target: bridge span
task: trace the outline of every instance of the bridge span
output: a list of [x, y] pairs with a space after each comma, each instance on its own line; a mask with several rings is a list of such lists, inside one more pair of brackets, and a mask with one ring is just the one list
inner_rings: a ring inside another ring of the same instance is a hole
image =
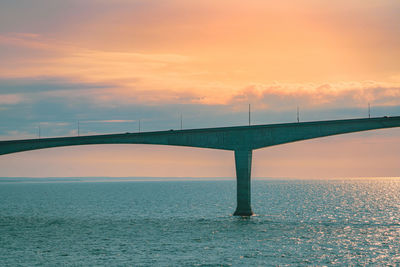
[[244, 216], [249, 216], [253, 214], [251, 206], [251, 176], [252, 154], [253, 150], [275, 145], [328, 136], [349, 133], [395, 127], [400, 127], [400, 116], [386, 117], [306, 122], [228, 127], [194, 129], [131, 133], [65, 137], [0, 141], [0, 155], [32, 150], [56, 147], [97, 144], [148, 144], [182, 146], [228, 150], [234, 150], [237, 181], [237, 208], [233, 215]]

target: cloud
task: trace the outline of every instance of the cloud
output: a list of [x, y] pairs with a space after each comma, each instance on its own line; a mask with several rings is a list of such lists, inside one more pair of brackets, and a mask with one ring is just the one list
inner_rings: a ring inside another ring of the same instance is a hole
[[138, 120], [124, 120], [118, 119], [120, 120], [89, 120], [79, 121], [82, 123], [120, 123], [131, 122], [135, 122]]
[[[48, 99], [63, 99], [72, 102], [82, 99], [90, 104], [113, 107], [142, 103], [149, 105], [180, 104], [205, 105], [229, 105], [236, 109], [246, 103], [252, 103], [260, 109], [269, 109], [286, 110], [297, 105], [310, 108], [327, 107], [360, 107], [369, 102], [375, 105], [399, 105], [400, 82], [358, 81], [339, 81], [327, 83], [307, 82], [300, 83], [268, 82], [251, 83], [249, 79], [241, 80], [214, 80], [206, 70], [207, 66], [199, 56], [163, 52], [149, 53], [128, 51], [89, 49], [66, 42], [47, 38], [41, 35], [32, 33], [14, 33], [0, 36], [0, 44], [31, 50], [42, 50], [44, 54], [39, 57], [32, 53], [32, 58], [23, 59], [25, 64], [20, 65], [0, 63], [0, 94], [20, 94], [20, 101], [24, 98], [36, 102], [37, 98]], [[228, 77], [235, 77], [240, 71], [227, 68], [224, 75]], [[16, 102], [18, 98], [7, 96], [3, 102], [8, 103]], [[36, 97], [33, 93], [40, 93]]]
[[21, 77], [19, 78], [0, 78], [0, 94], [5, 95], [3, 94], [17, 93], [21, 94], [26, 93], [30, 94], [53, 91], [68, 91], [89, 89], [108, 88], [112, 87], [114, 85], [104, 83], [74, 82], [69, 80], [65, 77]]
[[0, 94], [0, 105], [11, 105], [20, 103], [24, 101], [24, 97], [22, 95], [16, 94]]
[[[190, 59], [183, 55], [168, 53], [145, 53], [95, 50], [72, 45], [68, 43], [49, 39], [36, 35], [32, 36], [25, 34], [10, 34], [5, 36], [0, 35], [0, 45], [6, 46], [7, 50], [12, 49], [15, 56], [6, 55], [4, 59], [0, 64], [0, 92], [14, 92], [19, 90], [34, 91], [50, 91], [79, 88], [83, 89], [92, 88], [121, 88], [128, 91], [140, 82], [143, 88], [156, 87], [162, 84], [171, 84], [171, 81], [176, 81], [178, 76], [176, 68], [184, 65]], [[22, 59], [15, 55], [20, 53], [25, 54]], [[14, 51], [17, 47], [20, 51]]]
[[[27, 139], [36, 138], [38, 137], [38, 132], [23, 131], [15, 130], [8, 130], [10, 131], [2, 132], [1, 132], [0, 136], [0, 140], [4, 141], [5, 140]], [[38, 128], [34, 129], [37, 130], [38, 130]]]
[[16, 32], [14, 33], [10, 33], [6, 35], [0, 35], [0, 44], [5, 45], [26, 47], [30, 49], [45, 50], [55, 50], [58, 48], [55, 46], [50, 45], [47, 43], [42, 41], [41, 39], [41, 35], [33, 33], [24, 33]]
[[66, 126], [70, 124], [66, 122], [65, 122], [39, 122], [39, 125], [42, 126], [56, 126], [54, 127]]
[[288, 106], [299, 105], [309, 108], [335, 108], [364, 107], [369, 103], [381, 106], [391, 106], [400, 105], [400, 83], [387, 83], [371, 81], [363, 82], [349, 82], [317, 84], [282, 84], [278, 83], [272, 84], [263, 84], [249, 85], [238, 92], [233, 94], [228, 102], [231, 105], [246, 103], [253, 103], [260, 108], [279, 110], [286, 110]]

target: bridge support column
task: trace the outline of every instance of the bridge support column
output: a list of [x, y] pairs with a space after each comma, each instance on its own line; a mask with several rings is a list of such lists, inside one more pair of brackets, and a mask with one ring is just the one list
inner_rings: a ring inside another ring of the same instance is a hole
[[251, 172], [252, 154], [252, 150], [235, 150], [235, 160], [237, 180], [237, 206], [236, 210], [233, 215], [236, 216], [249, 216], [253, 215], [251, 207]]

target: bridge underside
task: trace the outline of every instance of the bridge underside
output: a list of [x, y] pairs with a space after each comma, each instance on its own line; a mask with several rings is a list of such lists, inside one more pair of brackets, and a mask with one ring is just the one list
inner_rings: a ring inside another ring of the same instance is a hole
[[233, 215], [244, 216], [249, 216], [253, 214], [251, 206], [251, 176], [252, 150], [275, 145], [328, 136], [349, 133], [385, 128], [400, 127], [400, 116], [392, 117], [323, 121], [311, 122], [278, 124], [247, 126], [229, 127], [187, 130], [134, 133], [101, 135], [66, 137], [20, 140], [0, 141], [0, 155], [32, 150], [55, 147], [97, 144], [148, 144], [182, 146], [231, 150], [235, 152], [235, 161], [237, 180], [237, 208]]

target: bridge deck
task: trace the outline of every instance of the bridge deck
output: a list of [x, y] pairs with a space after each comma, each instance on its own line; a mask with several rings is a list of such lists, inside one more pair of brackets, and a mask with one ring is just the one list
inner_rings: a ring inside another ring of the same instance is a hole
[[262, 125], [209, 128], [182, 130], [174, 130], [136, 133], [108, 134], [84, 136], [66, 137], [0, 141], [0, 155], [38, 149], [66, 146], [98, 144], [149, 144], [183, 146], [231, 150], [251, 150], [281, 144], [303, 140], [327, 136], [348, 133], [400, 126], [400, 116], [390, 117], [339, 120], [319, 121], [295, 123], [268, 124]]

